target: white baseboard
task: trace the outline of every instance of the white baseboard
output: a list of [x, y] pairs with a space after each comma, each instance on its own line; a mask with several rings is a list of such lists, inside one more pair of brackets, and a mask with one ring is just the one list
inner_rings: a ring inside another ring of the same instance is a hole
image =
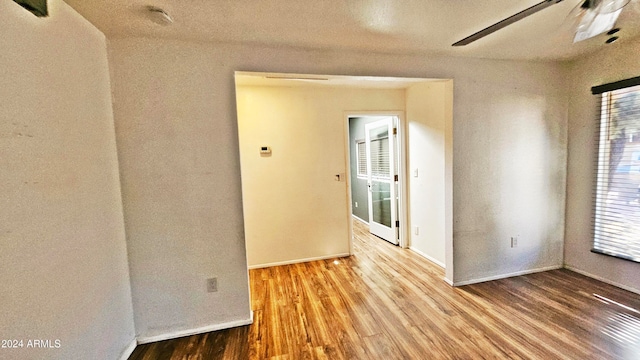
[[625, 290], [638, 294], [640, 294], [640, 290], [612, 281], [603, 277], [595, 275], [568, 265], [563, 266], [569, 270], [594, 279]]
[[439, 261], [423, 252], [414, 247], [410, 246], [409, 249], [422, 257], [439, 266], [444, 269], [445, 268], [445, 264]]
[[369, 225], [368, 221], [366, 221], [361, 218], [357, 216], [352, 214], [352, 216], [354, 219], [359, 221], [364, 224], [368, 226]]
[[121, 357], [120, 355], [120, 360], [128, 360], [131, 355], [135, 349], [138, 343], [136, 339], [134, 338], [124, 351], [123, 351]]
[[347, 257], [351, 255], [348, 253], [341, 253], [337, 254], [330, 255], [317, 257], [301, 259], [297, 259], [285, 261], [269, 263], [252, 265], [247, 266], [250, 269], [254, 269], [270, 267], [276, 266], [287, 265], [306, 262], [322, 260], [334, 258]]
[[453, 283], [453, 286], [461, 286], [490, 281], [506, 278], [524, 275], [541, 272], [560, 269], [564, 267], [561, 265], [551, 266], [547, 267], [528, 270], [520, 271], [512, 273], [497, 275], [483, 278], [467, 280]]
[[172, 332], [149, 337], [138, 337], [137, 344], [143, 344], [167, 340], [188, 336], [204, 333], [221, 330], [232, 328], [240, 326], [249, 325], [253, 323], [253, 311], [251, 311], [249, 319], [238, 320], [224, 323], [217, 324], [196, 328]]
[[445, 277], [443, 279], [448, 285], [453, 286], [454, 286], [454, 285], [453, 281]]

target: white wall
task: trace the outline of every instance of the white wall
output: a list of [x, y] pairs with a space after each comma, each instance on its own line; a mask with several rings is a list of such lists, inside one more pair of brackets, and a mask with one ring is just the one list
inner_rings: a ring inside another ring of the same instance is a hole
[[[0, 359], [117, 359], [134, 345], [134, 329], [117, 161], [105, 40], [102, 34], [60, 0], [49, 0], [50, 17], [37, 18], [11, 1], [0, 1], [0, 120], [0, 219], [0, 285], [0, 332], [2, 339], [22, 339], [24, 347], [20, 349], [0, 349]], [[28, 341], [33, 339], [58, 340], [60, 348], [28, 349]]]
[[575, 270], [640, 293], [640, 264], [589, 252], [592, 245], [592, 222], [594, 175], [595, 153], [594, 149], [597, 145], [595, 139], [600, 97], [591, 94], [591, 87], [640, 75], [640, 63], [637, 58], [640, 51], [640, 41], [629, 43], [621, 43], [608, 46], [601, 51], [590, 56], [576, 61], [568, 65], [571, 75], [569, 80], [570, 90], [568, 162], [566, 227], [564, 256], [565, 266]]
[[[233, 74], [223, 65], [225, 60], [210, 47], [198, 45], [166, 43], [146, 40], [122, 41], [110, 41], [110, 58], [114, 87], [114, 110], [131, 276], [131, 284], [137, 337], [144, 342], [188, 333], [247, 323], [251, 320], [246, 257], [243, 227], [239, 162]], [[218, 293], [206, 292], [206, 278], [217, 277]]]
[[432, 261], [444, 267], [445, 263], [446, 225], [445, 219], [447, 206], [445, 200], [446, 173], [445, 168], [445, 152], [446, 146], [451, 147], [450, 133], [447, 140], [445, 124], [451, 121], [451, 102], [446, 99], [452, 97], [452, 90], [450, 81], [439, 81], [413, 85], [406, 90], [406, 114], [408, 125], [408, 171], [410, 203], [410, 227], [408, 231], [410, 239], [410, 247]]
[[[553, 63], [505, 61], [334, 51], [318, 51], [242, 45], [192, 43], [178, 41], [131, 38], [110, 40], [110, 54], [114, 70], [115, 112], [132, 277], [137, 332], [143, 336], [214, 323], [245, 319], [249, 316], [249, 299], [246, 270], [236, 112], [234, 104], [234, 71], [280, 72], [351, 75], [394, 76], [454, 79], [452, 171], [453, 181], [453, 241], [445, 244], [453, 253], [452, 260], [447, 260], [447, 277], [457, 283], [562, 265], [567, 100], [562, 66]], [[218, 274], [221, 291], [214, 296], [204, 293], [203, 277]], [[519, 248], [509, 249], [509, 239], [515, 232], [521, 236]]]
[[[346, 127], [345, 111], [404, 111], [404, 89], [389, 90], [328, 87], [285, 87], [237, 86], [237, 100], [246, 242], [249, 267], [254, 267], [312, 259], [349, 255], [349, 240], [348, 191], [346, 181], [335, 181], [335, 174], [347, 174], [345, 135]], [[272, 146], [272, 156], [261, 156], [258, 149], [262, 146]]]
[[[562, 266], [566, 164], [566, 136], [567, 97], [564, 91], [565, 75], [559, 66], [546, 67], [542, 64], [523, 64], [500, 62], [493, 68], [475, 69], [473, 79], [454, 78], [454, 163], [453, 167], [454, 187], [454, 282], [461, 283]], [[511, 236], [519, 236], [518, 247], [510, 248]]]

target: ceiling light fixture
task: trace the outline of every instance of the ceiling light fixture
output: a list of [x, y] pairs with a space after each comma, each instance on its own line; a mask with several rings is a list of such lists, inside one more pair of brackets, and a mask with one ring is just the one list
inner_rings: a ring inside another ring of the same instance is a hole
[[157, 24], [165, 26], [173, 23], [173, 19], [166, 11], [161, 8], [153, 6], [147, 6], [148, 15], [150, 20]]
[[622, 10], [621, 8], [613, 12], [603, 13], [593, 10], [588, 10], [579, 22], [574, 39], [574, 43], [591, 38], [611, 30], [614, 26], [616, 21]]

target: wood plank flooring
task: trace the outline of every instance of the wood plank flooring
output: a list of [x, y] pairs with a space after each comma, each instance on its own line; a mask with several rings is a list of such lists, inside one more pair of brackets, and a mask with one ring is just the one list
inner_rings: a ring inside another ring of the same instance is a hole
[[129, 360], [182, 359], [477, 359], [640, 359], [640, 296], [566, 270], [558, 270], [454, 288], [443, 282], [443, 270], [410, 251], [401, 249], [370, 235], [357, 220], [355, 226], [354, 255], [350, 257], [252, 270], [250, 276], [254, 325], [137, 346]]

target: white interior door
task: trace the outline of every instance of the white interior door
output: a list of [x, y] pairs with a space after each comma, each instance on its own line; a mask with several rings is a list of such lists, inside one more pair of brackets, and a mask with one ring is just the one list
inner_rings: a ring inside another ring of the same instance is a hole
[[369, 225], [371, 233], [394, 244], [398, 244], [396, 228], [397, 213], [395, 175], [395, 149], [393, 129], [393, 116], [365, 125], [365, 137], [367, 157], [368, 184]]

